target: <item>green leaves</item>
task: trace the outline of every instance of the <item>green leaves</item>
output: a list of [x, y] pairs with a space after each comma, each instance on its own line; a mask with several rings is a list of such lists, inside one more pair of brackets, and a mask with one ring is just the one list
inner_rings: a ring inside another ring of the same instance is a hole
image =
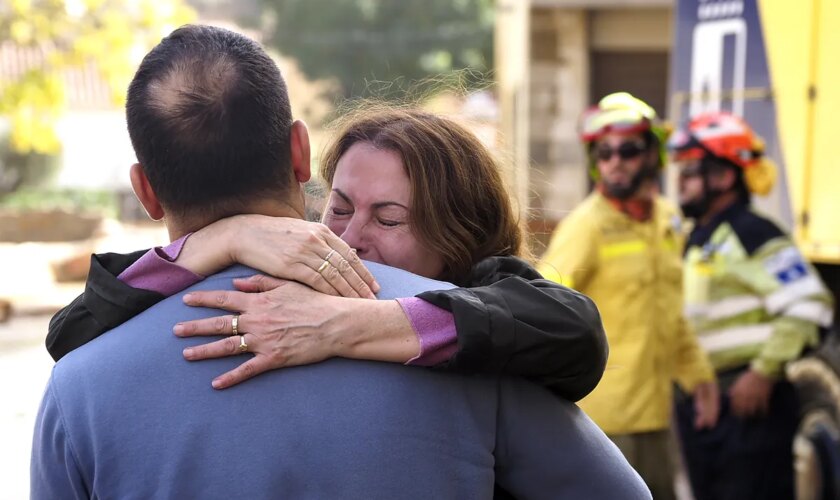
[[109, 88], [111, 101], [116, 105], [123, 105], [128, 84], [144, 54], [164, 36], [177, 27], [194, 19], [195, 13], [181, 0], [160, 1], [156, 0], [11, 0], [6, 6], [0, 6], [0, 43], [12, 43], [27, 63], [15, 72], [0, 72], [0, 114], [8, 117], [12, 125], [11, 146], [18, 153], [56, 153], [61, 147], [53, 129], [56, 121], [68, 108], [68, 76], [86, 67], [96, 72]]
[[262, 0], [270, 19], [268, 43], [284, 54], [295, 58], [307, 77], [314, 79], [336, 78], [345, 96], [374, 96], [385, 98], [400, 98], [406, 87], [416, 90], [415, 85], [431, 77], [439, 78], [465, 68], [480, 72], [489, 70], [492, 61], [493, 0], [430, 0], [416, 1], [394, 0]]

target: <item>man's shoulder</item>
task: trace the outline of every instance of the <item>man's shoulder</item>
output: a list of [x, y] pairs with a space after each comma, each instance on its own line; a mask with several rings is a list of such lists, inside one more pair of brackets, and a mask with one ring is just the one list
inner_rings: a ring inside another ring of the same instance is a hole
[[786, 235], [777, 224], [770, 219], [753, 211], [751, 208], [746, 207], [738, 211], [730, 218], [728, 222], [747, 254], [751, 256], [770, 241], [779, 238], [787, 239]]
[[377, 297], [384, 300], [412, 296], [428, 291], [450, 289], [455, 287], [450, 283], [435, 280], [414, 274], [404, 270], [373, 262], [364, 261], [365, 266], [369, 269], [381, 286], [381, 290]]
[[[498, 451], [503, 471], [497, 481], [524, 497], [613, 498], [650, 499], [647, 488], [617, 448], [588, 416], [573, 403], [559, 399], [548, 391], [529, 382], [512, 378], [506, 378], [501, 381], [499, 421], [500, 442]], [[537, 485], [514, 472], [521, 468], [527, 469], [529, 479], [544, 469], [543, 484]], [[551, 496], [542, 496], [550, 490]]]

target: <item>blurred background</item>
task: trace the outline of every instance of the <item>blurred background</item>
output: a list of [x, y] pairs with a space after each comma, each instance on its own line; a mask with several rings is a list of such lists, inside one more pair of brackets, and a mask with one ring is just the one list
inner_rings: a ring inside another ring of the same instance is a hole
[[[124, 122], [125, 89], [144, 54], [161, 38], [185, 22], [213, 24], [244, 33], [267, 47], [286, 77], [295, 114], [310, 125], [314, 141], [313, 171], [331, 123], [349, 99], [369, 97], [417, 104], [462, 119], [506, 161], [505, 174], [533, 233], [534, 252], [539, 256], [552, 229], [591, 189], [577, 127], [579, 115], [604, 94], [628, 90], [677, 124], [696, 109], [728, 109], [760, 118], [758, 130], [768, 140], [768, 152], [798, 170], [786, 170], [774, 193], [762, 205], [787, 228], [795, 231], [808, 256], [836, 277], [840, 239], [824, 199], [835, 197], [828, 175], [801, 170], [813, 163], [837, 168], [836, 160], [819, 163], [820, 155], [830, 153], [830, 139], [818, 120], [831, 118], [829, 106], [800, 129], [801, 137], [781, 156], [781, 138], [790, 132], [776, 129], [776, 107], [787, 109], [787, 118], [805, 113], [807, 97], [803, 90], [799, 107], [774, 103], [765, 50], [778, 52], [783, 34], [762, 35], [755, 0], [0, 0], [0, 500], [28, 496], [28, 456], [35, 413], [52, 362], [42, 345], [50, 315], [81, 292], [91, 252], [122, 252], [167, 243], [163, 225], [149, 221], [129, 189], [128, 168], [135, 160]], [[795, 64], [819, 64], [791, 33], [813, 39], [816, 0], [803, 3], [802, 33], [787, 30], [788, 42], [803, 55], [784, 69], [796, 71]], [[744, 29], [720, 33], [720, 50], [704, 52], [691, 43], [706, 32], [697, 27], [717, 20], [739, 20]], [[741, 44], [751, 51], [748, 65], [737, 55]]]

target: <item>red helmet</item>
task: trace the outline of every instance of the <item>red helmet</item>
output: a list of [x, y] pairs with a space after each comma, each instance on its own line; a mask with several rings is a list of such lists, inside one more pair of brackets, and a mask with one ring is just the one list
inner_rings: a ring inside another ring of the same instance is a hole
[[672, 159], [677, 162], [694, 159], [701, 160], [708, 156], [716, 157], [727, 161], [742, 169], [748, 189], [754, 193], [764, 195], [768, 194], [775, 183], [777, 169], [774, 163], [764, 155], [764, 142], [743, 119], [726, 112], [707, 112], [696, 116], [683, 128], [674, 133], [668, 143], [668, 148], [672, 153]]
[[675, 162], [690, 159], [701, 159], [709, 154], [728, 161], [744, 169], [756, 164], [763, 154], [764, 143], [742, 119], [726, 112], [710, 112], [695, 116], [686, 127], [679, 130], [671, 137], [667, 147], [672, 151]]

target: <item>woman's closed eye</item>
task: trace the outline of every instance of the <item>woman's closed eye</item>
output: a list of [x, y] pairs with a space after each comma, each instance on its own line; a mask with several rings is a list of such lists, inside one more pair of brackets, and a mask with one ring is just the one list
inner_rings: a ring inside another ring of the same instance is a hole
[[393, 220], [378, 218], [378, 223], [383, 226], [388, 227], [396, 227], [402, 224], [402, 222], [401, 221]]
[[341, 217], [348, 216], [353, 214], [353, 210], [351, 209], [346, 209], [342, 208], [332, 207], [330, 210], [330, 214], [335, 217]]
[[377, 208], [374, 215], [377, 223], [381, 226], [387, 228], [394, 228], [405, 224], [408, 217], [407, 209], [393, 204], [388, 204], [388, 205]]

